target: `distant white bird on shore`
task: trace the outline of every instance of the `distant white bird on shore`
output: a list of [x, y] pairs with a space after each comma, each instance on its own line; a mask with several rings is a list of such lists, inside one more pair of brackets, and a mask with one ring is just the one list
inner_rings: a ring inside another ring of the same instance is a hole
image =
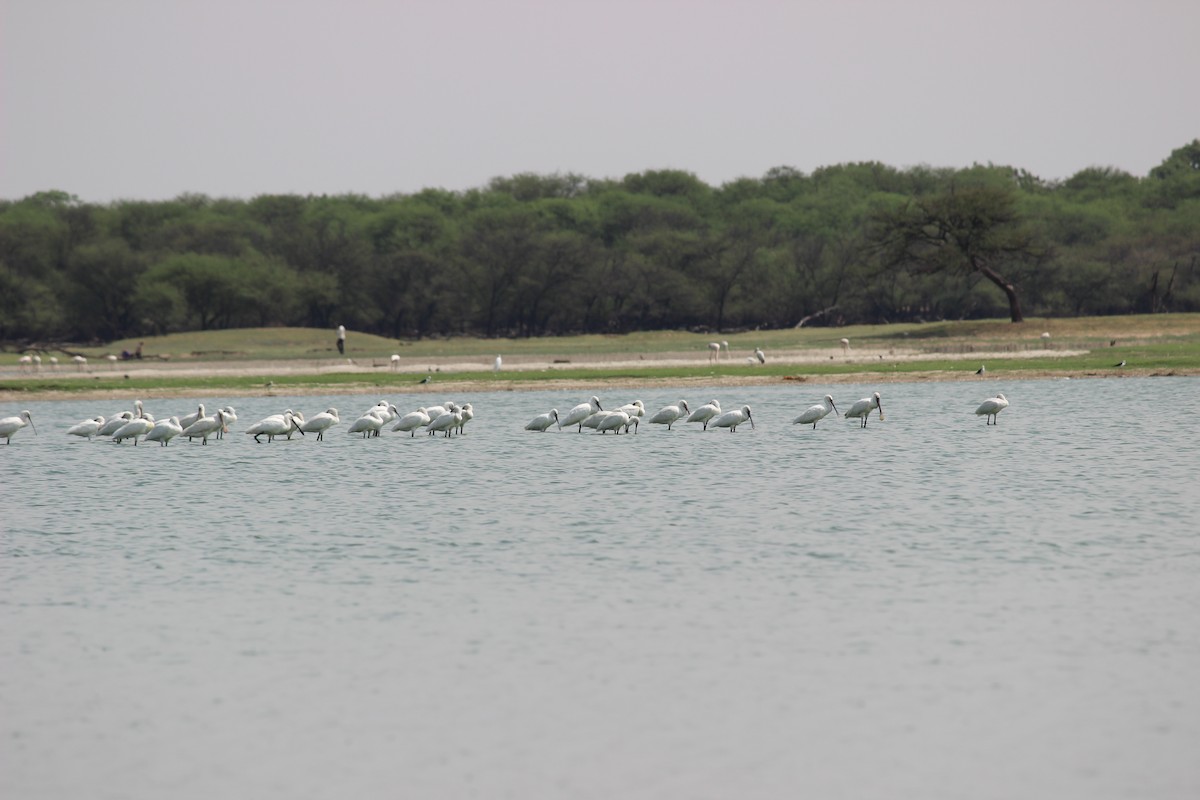
[[847, 337], [842, 337], [839, 341], [844, 354], [848, 353], [850, 349], [850, 341]]
[[831, 395], [826, 395], [821, 403], [812, 405], [793, 420], [793, 424], [811, 424], [814, 430], [817, 422], [832, 412], [837, 412]]
[[719, 360], [721, 349], [721, 344], [718, 342], [710, 342], [708, 345], [709, 361], [712, 362]]
[[400, 358], [399, 354], [392, 354], [390, 357], [390, 370], [394, 372], [399, 370], [401, 358]]
[[765, 364], [765, 355], [761, 348], [755, 348], [754, 355], [760, 364]]
[[985, 365], [981, 365], [979, 369], [975, 371], [975, 374], [980, 376], [984, 375], [986, 371], [986, 367]]
[[493, 371], [499, 372], [502, 368], [503, 362], [501, 355], [497, 355], [494, 361], [493, 367]]
[[879, 419], [883, 421], [884, 415], [881, 405], [881, 397], [879, 392], [874, 392], [871, 397], [861, 399], [853, 404], [850, 408], [844, 415], [845, 418], [858, 418], [862, 421], [860, 427], [865, 428], [871, 411], [877, 408], [879, 411]]

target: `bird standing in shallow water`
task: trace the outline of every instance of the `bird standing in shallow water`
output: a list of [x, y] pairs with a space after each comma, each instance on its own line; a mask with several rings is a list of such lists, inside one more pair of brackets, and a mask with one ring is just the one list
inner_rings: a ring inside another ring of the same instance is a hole
[[28, 424], [36, 436], [36, 429], [33, 424], [30, 412], [26, 409], [16, 416], [0, 419], [0, 438], [5, 438], [7, 444], [11, 444], [11, 439], [14, 434]]
[[993, 425], [998, 423], [997, 417], [1000, 412], [1009, 406], [1009, 402], [1006, 398], [1004, 394], [1000, 393], [995, 396], [985, 401], [978, 407], [975, 413], [978, 415], [987, 415], [987, 424]]
[[874, 392], [871, 397], [861, 399], [853, 404], [849, 410], [844, 414], [844, 418], [860, 418], [861, 422], [860, 428], [866, 428], [870, 412], [878, 407], [880, 420], [884, 420], [884, 416], [881, 405], [881, 397], [879, 392]]
[[831, 395], [826, 395], [821, 403], [812, 405], [793, 420], [793, 424], [811, 424], [814, 430], [817, 422], [826, 416], [831, 412], [837, 412]]

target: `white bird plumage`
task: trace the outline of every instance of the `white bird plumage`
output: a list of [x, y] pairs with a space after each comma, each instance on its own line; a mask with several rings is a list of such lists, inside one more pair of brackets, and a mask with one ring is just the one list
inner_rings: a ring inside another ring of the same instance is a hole
[[27, 425], [33, 430], [36, 436], [36, 430], [32, 420], [31, 413], [27, 410], [23, 410], [17, 416], [7, 417], [0, 420], [0, 438], [6, 439], [6, 445], [11, 443], [12, 436]]
[[1009, 406], [1009, 402], [1003, 393], [998, 393], [995, 397], [985, 400], [977, 409], [975, 413], [978, 415], [986, 415], [987, 419], [987, 424], [997, 424], [998, 420], [997, 418], [999, 413]]
[[68, 429], [67, 434], [75, 436], [84, 437], [91, 441], [105, 422], [105, 418], [99, 414], [98, 416], [80, 422]]
[[202, 439], [202, 445], [207, 445], [207, 439], [221, 429], [224, 425], [224, 412], [219, 410], [210, 415], [204, 416], [185, 428], [180, 434], [190, 439], [198, 437]]
[[335, 408], [331, 407], [324, 411], [314, 415], [313, 417], [305, 420], [300, 427], [301, 431], [306, 433], [311, 432], [317, 432], [317, 441], [323, 441], [324, 432], [335, 425], [340, 423], [339, 411]]
[[112, 437], [115, 442], [120, 443], [129, 438], [132, 438], [136, 447], [139, 436], [144, 436], [150, 432], [153, 428], [155, 423], [153, 416], [144, 412], [141, 416], [129, 421], [114, 432]]
[[729, 427], [731, 432], [736, 432], [737, 427], [744, 422], [749, 421], [753, 429], [755, 426], [751, 414], [751, 410], [749, 406], [744, 406], [740, 409], [730, 410], [719, 415], [708, 423], [714, 427]]
[[415, 438], [415, 430], [428, 424], [431, 420], [429, 415], [426, 409], [422, 407], [416, 410], [403, 415], [398, 419], [396, 423], [391, 429], [393, 431], [410, 432], [411, 436]]
[[884, 414], [881, 405], [881, 397], [879, 392], [874, 392], [872, 396], [868, 398], [864, 398], [857, 401], [844, 414], [844, 418], [859, 418], [861, 421], [860, 427], [865, 428], [871, 411], [877, 408], [879, 411], [879, 419], [884, 420]]
[[182, 434], [183, 428], [178, 417], [172, 416], [170, 418], [156, 422], [153, 427], [145, 436], [144, 441], [159, 441], [161, 446], [168, 446], [171, 439]]
[[[289, 409], [282, 414], [269, 416], [253, 424], [244, 433], [248, 435], [252, 435], [257, 443], [261, 443], [260, 436], [266, 435], [269, 442], [273, 442], [274, 437], [287, 435], [294, 430], [299, 430], [300, 424], [304, 421], [303, 416]], [[218, 410], [217, 414], [224, 420], [224, 412]]]
[[706, 430], [711, 420], [722, 412], [718, 399], [712, 399], [707, 403], [699, 407], [695, 410], [687, 417], [686, 422], [690, 423], [695, 422], [699, 422], [703, 423], [703, 429]]
[[587, 403], [580, 404], [571, 409], [568, 413], [559, 419], [559, 428], [575, 425], [579, 426], [578, 432], [582, 431], [582, 424], [585, 419], [595, 413], [603, 409], [597, 396], [593, 396]]
[[668, 405], [663, 407], [649, 418], [648, 422], [652, 424], [666, 424], [669, 431], [672, 425], [681, 418], [688, 414], [690, 410], [688, 405], [685, 400], [680, 400], [676, 404]]
[[809, 407], [793, 420], [793, 424], [811, 424], [814, 430], [817, 422], [832, 412], [836, 412], [836, 406], [831, 395], [826, 395], [821, 403], [816, 404]]
[[556, 409], [551, 409], [551, 411], [537, 416], [528, 422], [524, 429], [530, 431], [544, 432], [552, 425], [558, 422], [559, 416]]

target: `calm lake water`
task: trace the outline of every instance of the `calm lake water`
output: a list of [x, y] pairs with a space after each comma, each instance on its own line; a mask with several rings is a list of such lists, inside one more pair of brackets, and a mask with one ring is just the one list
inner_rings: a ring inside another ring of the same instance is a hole
[[[65, 436], [74, 421], [131, 406], [117, 401], [34, 402], [0, 409], [1, 417], [29, 407], [36, 423], [0, 450], [0, 789], [9, 798], [411, 797], [416, 798], [1200, 798], [1200, 378], [1053, 381], [604, 391], [606, 407], [641, 398], [651, 411], [680, 398], [752, 406], [758, 429], [701, 432], [698, 425], [644, 426], [636, 437], [521, 430], [533, 415], [584, 401], [589, 393], [484, 393], [442, 398], [475, 405], [467, 436], [448, 440], [392, 434], [365, 441], [344, 432], [258, 445], [240, 432], [252, 421], [290, 406], [311, 415], [333, 404], [353, 420], [376, 396], [216, 398], [206, 405], [233, 403], [241, 419], [223, 442], [131, 447]], [[828, 391], [842, 409], [878, 388], [887, 418], [866, 428], [831, 415], [813, 431], [789, 420]], [[973, 409], [998, 390], [1013, 403], [992, 428]], [[187, 399], [145, 403], [159, 417], [195, 409]], [[430, 397], [389, 397], [407, 411]]]

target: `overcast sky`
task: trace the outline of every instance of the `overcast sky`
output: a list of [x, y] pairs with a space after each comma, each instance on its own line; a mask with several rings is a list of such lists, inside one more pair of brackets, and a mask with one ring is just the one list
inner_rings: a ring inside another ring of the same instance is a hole
[[186, 192], [246, 198], [265, 193], [386, 195], [436, 187], [462, 191], [519, 172], [572, 172], [603, 179], [658, 168], [684, 169], [713, 186], [785, 164], [804, 171], [844, 162], [876, 160], [901, 168], [922, 164], [953, 167], [990, 162], [1024, 168], [1046, 179], [1063, 178], [1089, 166], [1113, 166], [1140, 176], [1200, 133], [1200, 3], [1195, 0], [800, 0], [663, 1], [479, 0], [319, 0], [0, 0], [0, 198], [17, 198], [52, 188], [92, 201], [172, 198]]

